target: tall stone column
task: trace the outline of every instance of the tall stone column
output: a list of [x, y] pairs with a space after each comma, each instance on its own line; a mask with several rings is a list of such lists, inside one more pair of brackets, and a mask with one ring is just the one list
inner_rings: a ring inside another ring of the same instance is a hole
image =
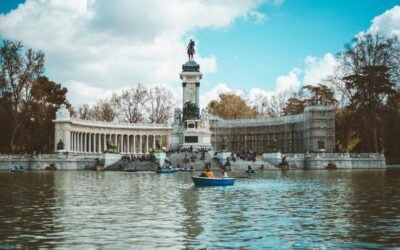
[[96, 153], [97, 153], [96, 144], [97, 144], [96, 141], [96, 133], [94, 133], [93, 136], [94, 140], [93, 141], [93, 152]]
[[149, 137], [148, 139], [149, 135], [146, 135], [146, 146], [145, 150], [146, 154], [150, 153], [148, 151], [149, 145], [148, 147], [149, 143], [148, 145], [149, 141]]
[[74, 151], [74, 146], [73, 148], [74, 144], [74, 139], [73, 141], [74, 137], [74, 133], [75, 132], [71, 131], [71, 138], [70, 151], [74, 152], [72, 151]]
[[133, 138], [133, 152], [135, 155], [136, 151], [136, 136], [134, 133]]
[[127, 153], [130, 154], [131, 153], [130, 150], [131, 150], [130, 147], [130, 134], [128, 134], [127, 137]]
[[142, 143], [142, 139], [143, 135], [139, 135], [139, 153], [142, 154], [143, 152], [142, 145], [143, 147]]
[[119, 138], [120, 148], [120, 152], [123, 153], [123, 139], [122, 141], [123, 136], [121, 133]]
[[153, 150], [156, 150], [156, 135], [153, 134], [152, 139], [152, 146]]
[[87, 133], [83, 133], [84, 137], [83, 135], [83, 152], [87, 152], [86, 149], [87, 135]]
[[89, 149], [88, 152], [91, 153], [92, 153], [92, 142], [91, 144], [92, 138], [91, 133], [89, 133], [89, 146], [88, 144]]
[[107, 150], [107, 134], [103, 134], [103, 152], [102, 153]]
[[76, 154], [77, 150], [77, 132], [74, 132], [74, 151]]
[[82, 143], [83, 145], [82, 140], [82, 132], [80, 132], [79, 135], [79, 142], [78, 143], [79, 153], [82, 153]]

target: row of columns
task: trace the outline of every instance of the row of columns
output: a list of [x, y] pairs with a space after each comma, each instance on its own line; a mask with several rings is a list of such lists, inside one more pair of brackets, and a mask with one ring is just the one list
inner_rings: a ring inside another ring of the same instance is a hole
[[108, 139], [117, 146], [118, 151], [122, 154], [145, 154], [149, 153], [149, 148], [156, 149], [160, 149], [156, 146], [159, 145], [159, 148], [166, 147], [168, 140], [167, 135], [129, 134], [110, 134], [94, 133], [78, 132], [72, 131], [70, 135], [69, 151], [77, 153], [100, 153], [104, 152], [107, 148], [106, 143]]

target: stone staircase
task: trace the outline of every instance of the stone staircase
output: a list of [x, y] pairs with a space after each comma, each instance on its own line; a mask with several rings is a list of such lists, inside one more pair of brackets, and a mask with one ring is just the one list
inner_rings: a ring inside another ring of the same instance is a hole
[[[192, 153], [187, 152], [175, 153], [170, 153], [166, 156], [173, 166], [189, 167], [193, 167], [195, 170], [199, 171], [204, 170], [205, 163], [211, 163], [211, 170], [219, 170], [222, 165], [218, 159], [214, 159], [214, 151], [210, 151], [205, 153], [205, 160], [200, 160], [201, 153]], [[254, 169], [277, 169], [273, 165], [261, 159], [254, 161], [256, 162], [250, 161], [245, 161], [237, 158], [236, 162], [231, 161], [231, 165], [230, 170], [247, 170], [249, 165]], [[183, 161], [186, 155], [190, 162], [184, 165]], [[190, 159], [192, 154], [196, 156], [196, 159], [193, 161]]]

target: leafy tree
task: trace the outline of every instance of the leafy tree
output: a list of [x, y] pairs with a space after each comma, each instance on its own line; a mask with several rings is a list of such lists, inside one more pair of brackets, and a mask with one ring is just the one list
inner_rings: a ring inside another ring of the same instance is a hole
[[67, 89], [45, 77], [41, 76], [33, 83], [30, 92], [26, 107], [22, 112], [23, 124], [19, 136], [19, 141], [22, 142], [24, 150], [31, 152], [35, 151], [38, 152], [50, 152], [53, 150], [54, 136], [54, 125], [52, 121], [55, 117], [55, 113], [59, 108], [61, 104], [66, 104], [68, 108], [71, 105], [67, 102], [66, 97]]
[[290, 98], [287, 102], [286, 105], [283, 110], [285, 116], [286, 115], [291, 115], [298, 114], [302, 113], [304, 109], [305, 101], [292, 97], [294, 98]]
[[319, 85], [307, 85], [303, 87], [303, 89], [308, 91], [310, 95], [310, 97], [309, 98], [305, 100], [305, 105], [320, 105], [318, 104], [327, 105], [335, 105], [337, 102], [335, 98], [335, 96], [334, 91], [327, 86], [322, 84], [317, 84]]
[[[337, 116], [337, 124], [348, 124], [344, 130], [337, 129], [337, 133], [348, 133], [352, 131], [353, 142], [358, 141], [352, 150], [362, 152], [379, 152], [386, 149], [395, 147], [385, 134], [387, 133], [389, 124], [396, 124], [396, 121], [386, 116], [389, 110], [394, 111], [389, 100], [394, 100], [396, 95], [395, 86], [399, 84], [399, 77], [400, 67], [398, 63], [400, 58], [400, 44], [397, 37], [388, 38], [378, 33], [374, 35], [370, 34], [363, 34], [354, 39], [352, 43], [345, 45], [345, 51], [340, 53], [339, 58], [340, 65], [336, 73], [333, 83], [337, 86], [338, 94], [348, 99], [343, 104], [347, 114]], [[341, 140], [347, 140], [347, 134], [337, 134], [337, 138]], [[350, 143], [342, 141], [338, 144], [346, 145]]]
[[207, 107], [210, 114], [218, 116], [224, 119], [236, 119], [253, 118], [257, 118], [257, 112], [255, 108], [248, 105], [245, 100], [241, 97], [237, 95], [233, 94], [219, 94], [220, 100], [218, 101], [214, 100], [209, 103]]
[[25, 49], [21, 42], [4, 40], [1, 48], [0, 49], [0, 97], [7, 102], [12, 112], [8, 112], [9, 118], [8, 123], [11, 128], [11, 132], [9, 136], [7, 136], [9, 140], [9, 151], [13, 149], [15, 137], [17, 133], [23, 124], [23, 114], [22, 112], [26, 107], [29, 95], [32, 85], [44, 71], [44, 53], [40, 51], [34, 51], [31, 49]]

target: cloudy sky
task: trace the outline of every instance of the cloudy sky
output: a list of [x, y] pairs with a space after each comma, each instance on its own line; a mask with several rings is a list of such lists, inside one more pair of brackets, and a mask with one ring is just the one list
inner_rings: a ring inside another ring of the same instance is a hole
[[196, 40], [198, 53], [195, 57], [204, 73], [201, 90], [202, 105], [222, 92], [227, 91], [245, 92], [250, 94], [263, 93], [267, 95], [290, 88], [297, 88], [305, 84], [314, 84], [331, 73], [336, 64], [335, 54], [343, 49], [343, 45], [361, 32], [378, 32], [400, 35], [400, 8], [398, 0], [338, 0], [334, 1], [306, 0], [156, 0], [150, 1], [142, 0], [0, 0], [0, 39], [21, 40], [25, 45], [46, 52], [46, 75], [69, 89], [68, 99], [75, 107], [84, 103], [94, 103], [97, 99], [109, 97], [112, 92], [131, 87], [141, 83], [147, 86], [164, 85], [175, 92], [178, 102], [181, 97], [179, 74], [182, 65], [186, 60], [186, 44], [191, 37]]

